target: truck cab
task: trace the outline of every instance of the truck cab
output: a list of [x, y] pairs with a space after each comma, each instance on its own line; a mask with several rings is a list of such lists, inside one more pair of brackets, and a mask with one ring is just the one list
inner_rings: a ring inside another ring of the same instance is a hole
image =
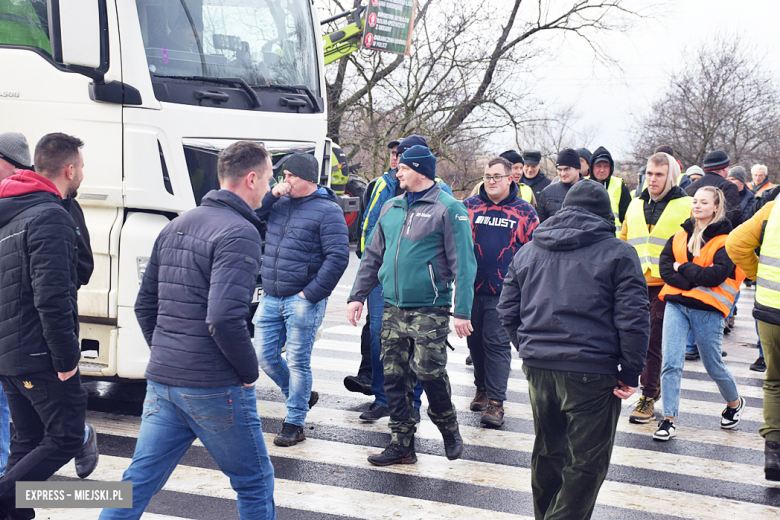
[[80, 337], [82, 348], [81, 374], [104, 378], [142, 378], [150, 353], [132, 310], [140, 283], [157, 234], [172, 218], [198, 205], [208, 191], [219, 187], [216, 174], [217, 153], [238, 139], [260, 142], [279, 160], [295, 150], [307, 150], [321, 162], [322, 184], [330, 185], [330, 142], [326, 137], [327, 121], [320, 23], [310, 0], [97, 0], [78, 2], [63, 0], [0, 0], [0, 132], [15, 131], [25, 134], [32, 148], [42, 135], [61, 131], [84, 140], [85, 177], [76, 197], [84, 210], [96, 266], [90, 282], [79, 290]]

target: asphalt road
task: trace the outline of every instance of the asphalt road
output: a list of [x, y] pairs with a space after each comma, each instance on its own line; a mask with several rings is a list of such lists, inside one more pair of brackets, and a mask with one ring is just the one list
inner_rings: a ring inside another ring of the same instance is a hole
[[[356, 372], [359, 361], [359, 328], [350, 327], [345, 318], [346, 300], [359, 263], [353, 254], [350, 266], [330, 299], [321, 334], [313, 353], [314, 388], [322, 396], [307, 418], [306, 442], [291, 448], [276, 448], [271, 441], [280, 428], [285, 413], [282, 393], [263, 375], [257, 385], [258, 407], [276, 474], [275, 498], [280, 519], [330, 520], [343, 519], [508, 519], [533, 517], [530, 484], [530, 456], [534, 434], [528, 392], [518, 358], [512, 361], [505, 424], [499, 431], [481, 428], [478, 415], [467, 409], [474, 392], [472, 370], [463, 363], [468, 352], [464, 340], [449, 336], [455, 348], [448, 361], [453, 396], [466, 446], [462, 460], [446, 460], [440, 435], [425, 413], [417, 437], [418, 464], [376, 469], [365, 460], [367, 455], [381, 451], [389, 440], [386, 418], [374, 423], [362, 423], [357, 416], [371, 404], [371, 398], [345, 390], [342, 378]], [[731, 369], [748, 406], [736, 431], [721, 431], [718, 418], [725, 404], [699, 361], [686, 363], [677, 438], [665, 444], [650, 439], [656, 424], [632, 425], [626, 420], [639, 397], [630, 398], [624, 405], [610, 470], [594, 512], [594, 518], [651, 519], [683, 518], [700, 519], [746, 518], [751, 520], [780, 518], [780, 485], [763, 480], [763, 441], [757, 433], [762, 420], [762, 374], [747, 369], [757, 356], [755, 331], [751, 315], [753, 290], [743, 288], [735, 330], [723, 340], [727, 366]], [[222, 520], [238, 519], [234, 492], [207, 452], [195, 443], [161, 493], [153, 499], [144, 518]], [[89, 383], [90, 407], [87, 420], [97, 425], [101, 460], [91, 480], [118, 481], [132, 456], [139, 425], [144, 385]], [[97, 518], [99, 510], [38, 510], [38, 517], [64, 520]], [[54, 478], [73, 479], [76, 471], [70, 463]]]

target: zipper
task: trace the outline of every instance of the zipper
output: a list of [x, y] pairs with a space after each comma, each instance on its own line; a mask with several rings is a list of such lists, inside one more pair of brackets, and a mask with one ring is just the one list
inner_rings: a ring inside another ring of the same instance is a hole
[[[278, 271], [279, 255], [280, 251], [277, 251], [277, 255], [275, 263], [275, 273], [274, 273], [276, 293], [279, 294], [278, 285]], [[286, 239], [286, 234], [290, 221], [291, 221], [293, 212], [295, 208], [293, 206], [290, 213], [288, 218], [285, 224], [284, 232], [281, 241], [280, 239], [279, 247], [281, 247], [282, 242], [285, 237]]]
[[437, 300], [438, 296], [438, 290], [436, 286], [435, 277], [433, 266], [430, 260], [427, 264], [429, 273], [435, 296], [432, 305], [435, 305], [435, 301]]

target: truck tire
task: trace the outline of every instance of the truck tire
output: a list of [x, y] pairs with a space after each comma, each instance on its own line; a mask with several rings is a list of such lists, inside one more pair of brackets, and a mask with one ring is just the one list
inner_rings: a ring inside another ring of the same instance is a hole
[[[367, 186], [367, 184], [363, 179], [356, 176], [350, 176], [345, 188], [344, 195], [352, 197], [358, 197], [362, 199], [364, 193]], [[345, 219], [349, 232], [349, 238], [350, 242], [357, 242], [360, 237], [360, 221], [362, 220], [360, 212], [354, 212], [345, 215]]]

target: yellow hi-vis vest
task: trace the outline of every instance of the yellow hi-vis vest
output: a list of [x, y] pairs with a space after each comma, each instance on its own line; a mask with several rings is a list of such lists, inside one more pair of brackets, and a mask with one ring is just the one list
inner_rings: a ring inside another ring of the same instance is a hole
[[611, 175], [607, 188], [611, 203], [611, 209], [615, 220], [616, 232], [616, 236], [619, 237], [621, 233], [622, 226], [619, 217], [619, 204], [622, 192], [622, 187], [624, 183], [623, 179], [612, 176]]
[[767, 222], [761, 247], [761, 252], [758, 266], [755, 299], [759, 304], [775, 309], [780, 309], [780, 203], [775, 203]]
[[681, 224], [691, 216], [692, 197], [687, 196], [669, 201], [653, 230], [649, 233], [644, 211], [644, 199], [634, 199], [629, 206], [625, 219], [625, 223], [628, 227], [627, 242], [635, 248], [638, 254], [643, 273], [649, 269], [652, 276], [660, 279], [659, 262], [661, 253], [668, 240], [680, 229]]

